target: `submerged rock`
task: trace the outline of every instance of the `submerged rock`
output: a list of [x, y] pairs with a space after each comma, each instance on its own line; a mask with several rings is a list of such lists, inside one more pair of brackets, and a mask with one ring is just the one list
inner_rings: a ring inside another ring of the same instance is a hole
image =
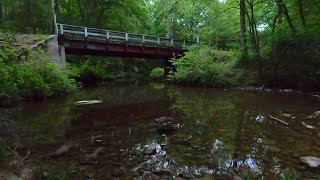
[[168, 135], [170, 135], [174, 133], [177, 129], [175, 125], [171, 124], [164, 124], [164, 125], [157, 129], [157, 133], [161, 135], [163, 134]]
[[13, 170], [20, 169], [22, 168], [23, 164], [23, 162], [19, 160], [15, 159], [13, 160], [9, 163], [9, 169]]
[[175, 174], [173, 173], [175, 172], [170, 169], [157, 169], [153, 171], [154, 174], [161, 175], [170, 175]]
[[101, 100], [81, 100], [83, 101], [79, 101], [74, 104], [78, 106], [82, 105], [86, 105], [99, 104], [103, 103], [103, 101]]
[[105, 135], [100, 135], [96, 136], [91, 136], [91, 145], [97, 146], [101, 146], [106, 144], [104, 140], [103, 141], [103, 136]]
[[186, 179], [191, 179], [196, 177], [191, 173], [188, 172], [188, 173], [179, 174], [178, 177]]
[[147, 155], [152, 155], [156, 154], [156, 144], [150, 144], [149, 146], [148, 144], [148, 148], [147, 146], [145, 150], [144, 149], [144, 154]]
[[94, 165], [98, 163], [98, 154], [102, 149], [103, 148], [99, 148], [95, 150], [92, 154], [88, 154], [83, 157], [85, 158], [80, 159], [80, 163], [83, 164], [89, 164]]
[[180, 145], [188, 147], [191, 147], [192, 143], [188, 140], [182, 139], [174, 139], [174, 141], [173, 139], [171, 143], [175, 145]]
[[316, 111], [315, 113], [314, 111], [314, 114], [307, 117], [307, 119], [312, 119], [319, 118], [320, 116], [320, 111]]
[[267, 146], [267, 149], [271, 151], [272, 152], [273, 152], [277, 153], [281, 151], [279, 147], [275, 146]]
[[80, 164], [85, 164], [94, 165], [98, 163], [98, 155], [96, 154], [89, 154], [91, 155], [86, 155], [81, 159], [80, 160]]
[[236, 175], [237, 176], [233, 176], [233, 180], [243, 180], [240, 176]]
[[161, 177], [157, 175], [150, 173], [152, 174], [147, 175], [145, 178], [145, 180], [160, 180], [161, 178]]
[[245, 87], [244, 90], [249, 91], [256, 91], [258, 89], [255, 87]]
[[65, 144], [63, 145], [53, 153], [52, 152], [51, 157], [61, 156], [62, 155], [68, 152], [69, 152], [70, 148], [71, 150], [72, 145], [70, 144]]
[[291, 118], [293, 116], [291, 114], [285, 113], [281, 115], [285, 116], [283, 117]]
[[240, 167], [240, 171], [241, 175], [245, 176], [249, 176], [248, 175], [250, 171], [250, 167], [247, 165], [243, 165]]
[[156, 118], [155, 121], [159, 123], [163, 122], [167, 122], [175, 120], [174, 119], [170, 117], [158, 117], [160, 118]]
[[20, 177], [24, 180], [29, 180], [33, 179], [33, 170], [30, 168], [26, 167], [22, 169], [20, 173]]
[[320, 111], [316, 111], [314, 114], [314, 116], [319, 117], [320, 117]]
[[133, 148], [132, 147], [130, 151], [129, 151], [131, 155], [138, 155], [143, 153], [145, 148], [140, 144], [136, 144]]
[[86, 171], [85, 173], [84, 171], [84, 176], [88, 178], [93, 178], [95, 175], [95, 173], [90, 171]]
[[315, 127], [311, 125], [309, 125], [303, 122], [301, 122], [303, 126], [304, 125], [306, 128], [311, 129], [315, 129]]
[[117, 177], [121, 176], [126, 173], [126, 169], [123, 167], [118, 168], [120, 169], [115, 169], [112, 173], [113, 176]]
[[305, 157], [300, 157], [300, 160], [303, 162], [307, 164], [311, 167], [317, 168], [320, 164], [320, 158], [315, 157], [311, 156], [303, 156]]

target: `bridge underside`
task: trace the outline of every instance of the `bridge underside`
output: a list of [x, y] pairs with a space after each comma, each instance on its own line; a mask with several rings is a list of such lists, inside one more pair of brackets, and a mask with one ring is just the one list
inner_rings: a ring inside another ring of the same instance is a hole
[[147, 47], [140, 45], [129, 45], [126, 43], [112, 43], [104, 42], [106, 43], [98, 42], [88, 41], [68, 39], [63, 37], [59, 37], [58, 40], [59, 45], [65, 46], [65, 54], [86, 55], [104, 56], [117, 57], [143, 58], [158, 58], [169, 59], [173, 57], [179, 58], [183, 55], [184, 51], [179, 49], [171, 48], [151, 47]]

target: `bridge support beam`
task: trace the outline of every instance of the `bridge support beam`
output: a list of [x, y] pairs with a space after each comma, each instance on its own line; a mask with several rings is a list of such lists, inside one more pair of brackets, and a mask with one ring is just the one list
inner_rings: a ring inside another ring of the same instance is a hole
[[46, 42], [46, 51], [47, 53], [54, 63], [58, 64], [61, 69], [65, 69], [66, 68], [66, 64], [65, 47], [62, 45], [58, 45], [58, 37], [55, 35], [53, 35], [48, 38]]

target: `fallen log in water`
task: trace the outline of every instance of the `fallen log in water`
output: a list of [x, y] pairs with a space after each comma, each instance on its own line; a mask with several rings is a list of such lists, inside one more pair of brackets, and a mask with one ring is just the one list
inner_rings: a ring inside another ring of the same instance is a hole
[[100, 104], [104, 102], [101, 100], [82, 100], [84, 101], [79, 101], [74, 104], [78, 106], [81, 105], [85, 105]]
[[270, 118], [279, 122], [288, 126], [288, 123], [284, 121], [270, 115], [269, 116]]

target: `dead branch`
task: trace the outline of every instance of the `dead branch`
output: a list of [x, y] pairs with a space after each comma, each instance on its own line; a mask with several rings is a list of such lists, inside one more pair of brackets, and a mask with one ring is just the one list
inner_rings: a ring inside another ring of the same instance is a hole
[[270, 118], [279, 122], [288, 126], [289, 124], [286, 122], [277, 118], [270, 115], [269, 116]]

